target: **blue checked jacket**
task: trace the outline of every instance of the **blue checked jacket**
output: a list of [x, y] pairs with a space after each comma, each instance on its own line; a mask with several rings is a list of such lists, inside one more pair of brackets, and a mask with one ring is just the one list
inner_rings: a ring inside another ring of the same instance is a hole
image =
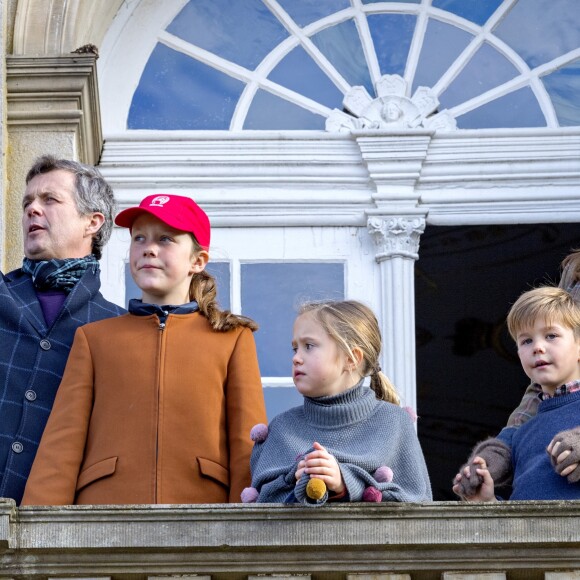
[[83, 324], [119, 315], [126, 311], [107, 300], [99, 293], [100, 284], [99, 271], [88, 270], [79, 281], [68, 296], [59, 314], [51, 327], [47, 328], [30, 276], [17, 269], [5, 275], [0, 274], [0, 497], [9, 497], [20, 503], [28, 476], [64, 370], [76, 329]]

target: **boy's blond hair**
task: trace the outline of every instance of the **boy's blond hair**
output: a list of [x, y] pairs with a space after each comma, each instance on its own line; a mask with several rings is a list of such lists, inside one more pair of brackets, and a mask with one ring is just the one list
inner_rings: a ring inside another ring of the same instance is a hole
[[544, 286], [524, 292], [511, 307], [507, 317], [507, 325], [510, 334], [515, 341], [519, 333], [533, 326], [537, 320], [542, 320], [549, 324], [560, 324], [573, 330], [576, 339], [580, 339], [580, 308], [574, 300], [570, 293], [562, 288]]

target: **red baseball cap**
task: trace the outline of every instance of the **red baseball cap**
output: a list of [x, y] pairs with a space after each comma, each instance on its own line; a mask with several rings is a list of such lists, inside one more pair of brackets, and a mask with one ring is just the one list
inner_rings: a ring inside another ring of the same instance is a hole
[[210, 240], [210, 222], [206, 213], [189, 197], [169, 194], [157, 194], [148, 196], [142, 200], [138, 207], [134, 207], [123, 210], [115, 217], [115, 224], [122, 227], [131, 228], [135, 219], [144, 213], [149, 213], [175, 229], [192, 233], [199, 244], [204, 250], [209, 250]]

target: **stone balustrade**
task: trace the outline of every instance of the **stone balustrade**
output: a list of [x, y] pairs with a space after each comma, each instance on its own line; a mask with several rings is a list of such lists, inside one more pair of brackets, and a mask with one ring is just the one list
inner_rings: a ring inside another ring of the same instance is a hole
[[413, 504], [339, 504], [316, 508], [281, 505], [189, 505], [36, 507], [17, 508], [11, 500], [0, 499], [0, 578], [17, 580], [74, 578], [79, 579], [108, 578], [112, 580], [156, 580], [162, 578], [209, 580], [256, 580], [260, 577], [311, 580], [580, 580], [580, 502], [509, 502], [477, 505], [452, 502]]

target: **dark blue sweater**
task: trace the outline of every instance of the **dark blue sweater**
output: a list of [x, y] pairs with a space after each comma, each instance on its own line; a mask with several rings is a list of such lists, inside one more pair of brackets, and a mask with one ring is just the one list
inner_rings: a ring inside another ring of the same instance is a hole
[[561, 431], [577, 427], [580, 419], [580, 390], [571, 394], [558, 396], [541, 402], [536, 416], [514, 431], [511, 439], [514, 474], [513, 492], [510, 500], [535, 500], [552, 499], [556, 500], [580, 499], [580, 483], [569, 483], [566, 478], [557, 474], [552, 466], [546, 449], [553, 437]]

